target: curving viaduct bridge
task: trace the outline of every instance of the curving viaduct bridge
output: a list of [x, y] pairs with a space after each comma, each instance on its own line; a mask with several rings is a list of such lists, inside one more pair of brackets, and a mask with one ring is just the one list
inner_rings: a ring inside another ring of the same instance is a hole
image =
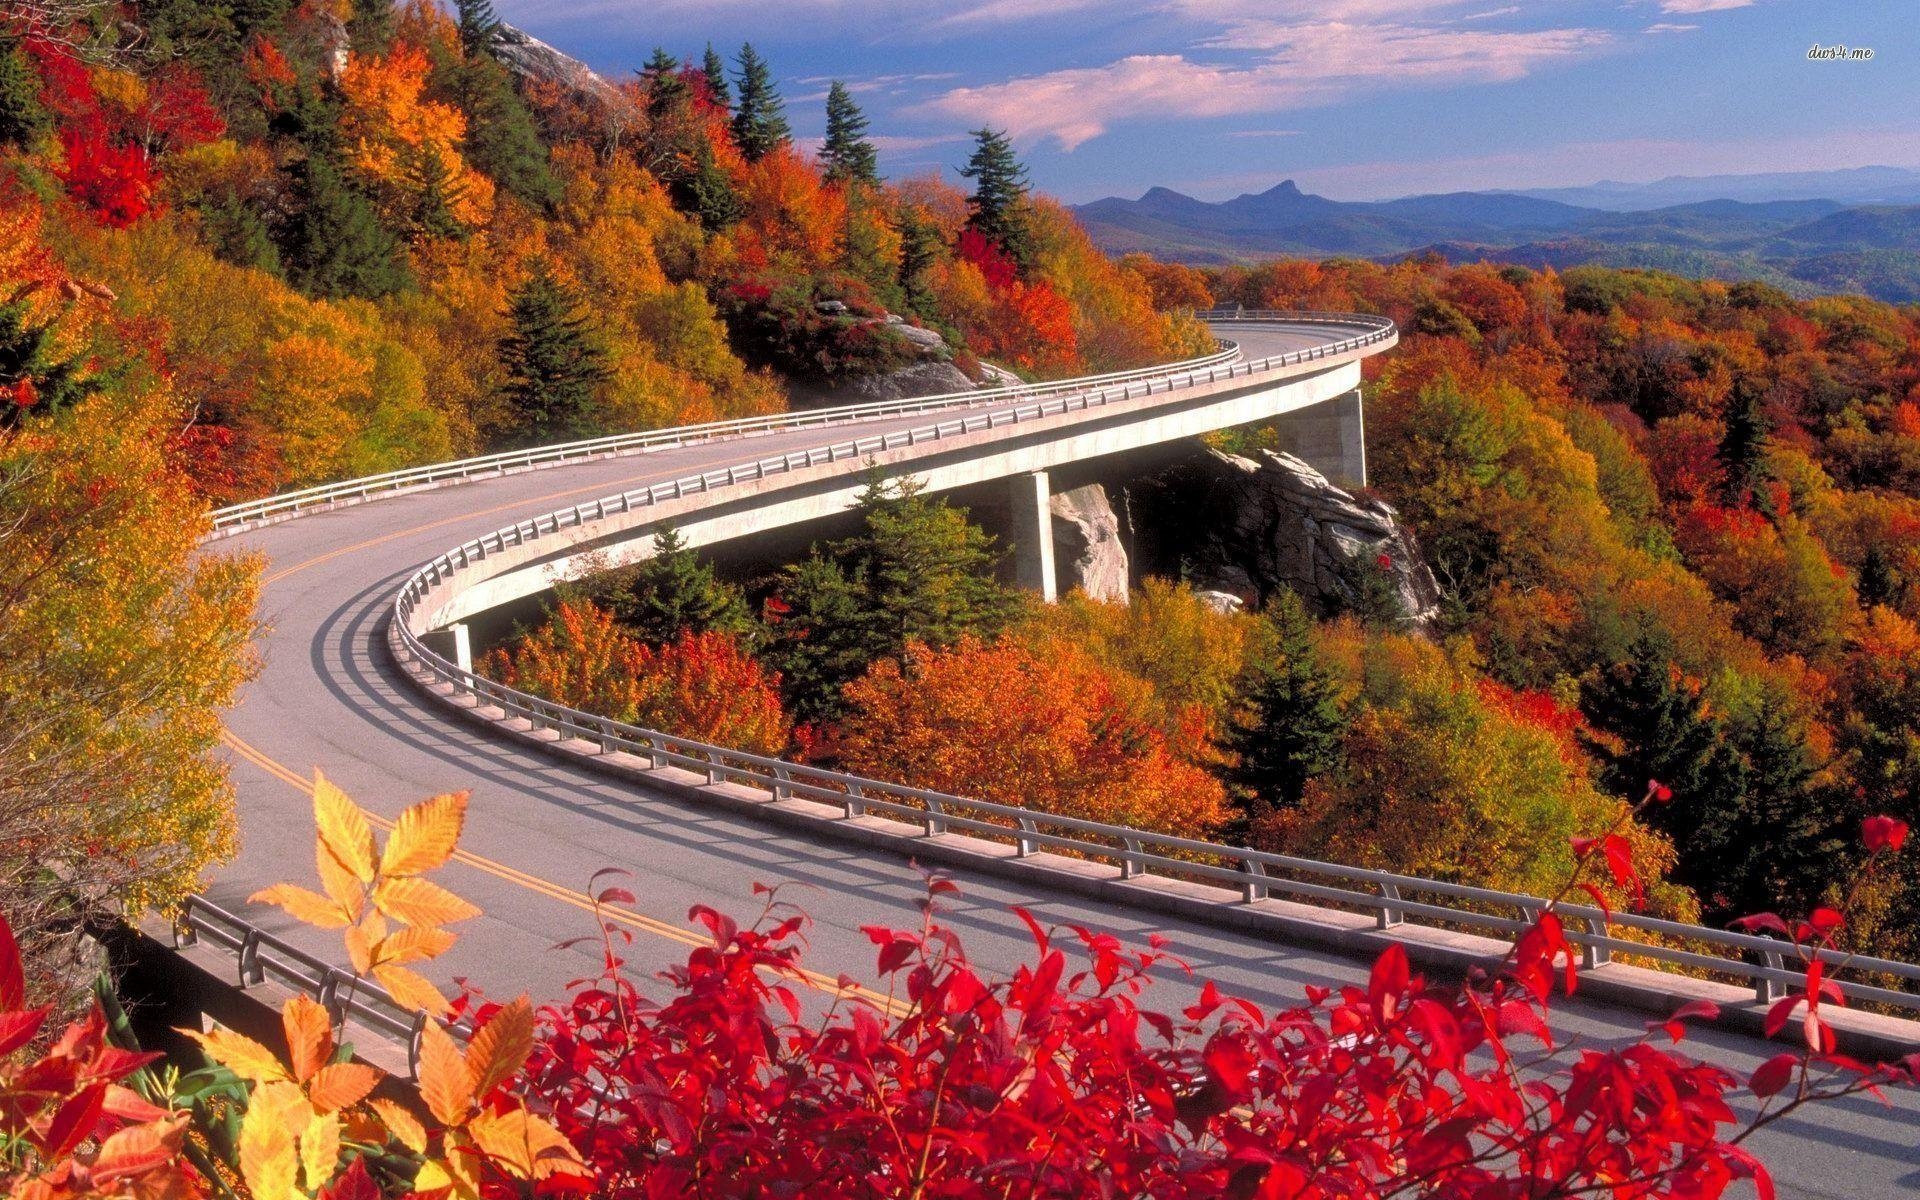
[[[462, 852], [442, 880], [486, 909], [437, 968], [443, 982], [467, 977], [495, 994], [557, 995], [568, 981], [597, 970], [596, 951], [553, 947], [593, 928], [586, 888], [598, 868], [625, 868], [638, 901], [610, 914], [635, 936], [628, 957], [640, 975], [662, 968], [704, 940], [686, 910], [708, 902], [750, 919], [759, 882], [812, 914], [810, 964], [825, 995], [840, 974], [878, 988], [864, 924], [915, 924], [922, 885], [910, 859], [944, 867], [964, 886], [947, 917], [987, 969], [1011, 970], [1031, 946], [1012, 904], [1053, 923], [1091, 925], [1137, 941], [1161, 931], [1195, 975], [1168, 974], [1159, 1004], [1183, 1004], [1205, 978], [1269, 1006], [1298, 1001], [1306, 983], [1360, 980], [1383, 939], [1397, 939], [1436, 969], [1458, 968], [1495, 948], [1532, 899], [1145, 837], [727, 754], [532, 702], [471, 676], [458, 627], [466, 618], [547, 588], [583, 558], [643, 554], [652, 529], [667, 521], [708, 545], [844, 510], [868, 460], [948, 489], [1005, 479], [1029, 516], [1015, 540], [1025, 576], [1046, 587], [1046, 471], [1063, 464], [1292, 412], [1304, 451], [1337, 476], [1363, 477], [1357, 390], [1361, 359], [1394, 345], [1392, 325], [1376, 318], [1277, 314], [1222, 325], [1236, 347], [1194, 363], [1065, 384], [666, 431], [422, 470], [313, 490], [216, 514], [221, 546], [265, 556], [263, 672], [228, 719], [243, 848], [187, 917], [204, 942], [259, 947], [298, 986], [342, 956], [334, 936], [307, 931], [245, 898], [273, 881], [312, 882], [309, 780], [316, 765], [374, 813], [389, 817], [422, 796], [464, 788], [473, 794]], [[1795, 1196], [1871, 1197], [1920, 1191], [1920, 1099], [1905, 1094], [1885, 1109], [1866, 1099], [1772, 1127], [1757, 1146]], [[1610, 961], [1625, 931], [1594, 916], [1586, 934], [1583, 998], [1558, 1009], [1561, 1035], [1601, 1045], [1639, 1035], [1652, 1009], [1704, 993], [1722, 1000], [1737, 1022], [1794, 977], [1789, 960], [1730, 935], [1700, 931], [1728, 983], [1698, 983]], [[1700, 1031], [1693, 1050], [1745, 1073], [1770, 1053], [1762, 1042], [1732, 1028]], [[1855, 1030], [1882, 1049], [1909, 1043], [1919, 1025], [1881, 1017]], [[354, 1015], [373, 1026], [394, 1025], [372, 996]], [[1193, 877], [1192, 851], [1208, 851], [1212, 876]], [[1164, 872], [1184, 852], [1183, 879]]]

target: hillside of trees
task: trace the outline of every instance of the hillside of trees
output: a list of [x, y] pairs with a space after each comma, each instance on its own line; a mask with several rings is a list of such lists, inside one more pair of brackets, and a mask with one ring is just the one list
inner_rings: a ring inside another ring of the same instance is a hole
[[[1143, 280], [1098, 255], [1062, 208], [1033, 195], [1006, 141], [981, 130], [968, 193], [932, 178], [882, 182], [865, 118], [844, 86], [829, 95], [829, 136], [816, 153], [795, 144], [769, 64], [746, 45], [727, 63], [712, 48], [687, 59], [662, 50], [628, 77], [569, 85], [511, 71], [497, 55], [503, 30], [484, 0], [445, 11], [430, 3], [166, 0], [125, 21], [110, 7], [26, 5], [0, 28], [0, 195], [22, 242], [92, 289], [80, 300], [119, 328], [116, 349], [168, 378], [180, 400], [166, 452], [214, 503], [495, 448], [781, 410], [788, 380], [828, 383], [899, 365], [914, 347], [877, 318], [889, 310], [946, 335], [950, 360], [979, 379], [978, 357], [1031, 376], [1133, 366], [1204, 347], [1204, 331], [1153, 310]], [[7, 337], [18, 345], [75, 321], [67, 309], [12, 296]], [[19, 411], [46, 416], [91, 394], [81, 380], [14, 398]]]

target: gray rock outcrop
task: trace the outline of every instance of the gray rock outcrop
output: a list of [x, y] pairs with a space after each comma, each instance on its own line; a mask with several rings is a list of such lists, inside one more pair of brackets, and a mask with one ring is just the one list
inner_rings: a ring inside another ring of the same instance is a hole
[[1128, 603], [1130, 560], [1123, 541], [1121, 522], [1103, 486], [1091, 484], [1056, 493], [1049, 501], [1052, 516], [1056, 572], [1061, 593], [1078, 588], [1096, 600]]
[[512, 26], [503, 24], [496, 27], [493, 40], [493, 54], [513, 75], [523, 82], [533, 81], [554, 86], [574, 95], [595, 102], [624, 109], [628, 104], [616, 87], [582, 62]]
[[1183, 576], [1199, 589], [1230, 593], [1258, 608], [1282, 588], [1293, 589], [1332, 612], [1349, 607], [1358, 599], [1356, 584], [1368, 572], [1385, 571], [1410, 629], [1426, 629], [1438, 614], [1443, 595], [1421, 552], [1416, 538], [1384, 500], [1357, 498], [1293, 455], [1264, 450], [1249, 458], [1203, 448], [1155, 476], [1128, 488], [1128, 511], [1138, 540], [1147, 546], [1139, 564], [1143, 572]]

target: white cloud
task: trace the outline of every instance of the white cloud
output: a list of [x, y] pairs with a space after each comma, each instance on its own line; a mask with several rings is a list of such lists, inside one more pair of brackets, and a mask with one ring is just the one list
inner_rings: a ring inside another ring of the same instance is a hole
[[1663, 34], [1680, 33], [1694, 31], [1700, 28], [1697, 24], [1681, 24], [1660, 22], [1648, 26], [1642, 31], [1647, 34]]
[[1244, 139], [1257, 139], [1301, 136], [1304, 131], [1295, 129], [1245, 129], [1230, 132], [1229, 137]]
[[[1281, 111], [1332, 102], [1360, 92], [1440, 83], [1495, 82], [1521, 78], [1542, 64], [1594, 52], [1612, 40], [1605, 32], [1582, 28], [1529, 31], [1500, 31], [1334, 21], [1296, 25], [1248, 16], [1215, 42], [1262, 54], [1252, 65], [1204, 63], [1180, 54], [1133, 55], [1102, 67], [1065, 69], [982, 86], [956, 88], [921, 107], [928, 112], [1004, 129], [1023, 142], [1051, 138], [1069, 152], [1123, 120], [1172, 117], [1204, 118]], [[1409, 0], [1374, 0], [1406, 7]]]
[[1687, 15], [1749, 7], [1755, 0], [1661, 0], [1660, 8], [1663, 13]]

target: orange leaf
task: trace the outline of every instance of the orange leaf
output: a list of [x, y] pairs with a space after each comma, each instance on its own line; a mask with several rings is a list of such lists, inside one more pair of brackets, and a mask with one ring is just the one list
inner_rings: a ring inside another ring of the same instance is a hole
[[295, 996], [283, 1006], [282, 1019], [288, 1046], [289, 1060], [295, 1081], [306, 1083], [332, 1056], [334, 1044], [331, 1015], [319, 1003], [305, 996]]
[[525, 1062], [533, 1046], [533, 1012], [528, 998], [524, 995], [497, 1010], [487, 1023], [475, 1032], [468, 1045], [466, 1058], [474, 1083], [475, 1094], [483, 1098], [496, 1086], [517, 1072]]
[[314, 793], [315, 818], [320, 840], [356, 878], [363, 882], [371, 882], [374, 877], [376, 848], [373, 832], [363, 811], [324, 775], [316, 770]]
[[559, 1131], [520, 1108], [501, 1113], [484, 1111], [469, 1124], [468, 1129], [476, 1144], [492, 1162], [520, 1179], [544, 1178], [563, 1166], [579, 1166], [577, 1154]]
[[379, 1116], [388, 1132], [411, 1151], [419, 1155], [426, 1151], [428, 1136], [425, 1127], [414, 1115], [395, 1102], [383, 1099], [373, 1099], [369, 1104]]
[[294, 1200], [299, 1194], [296, 1186], [299, 1163], [294, 1137], [278, 1113], [265, 1106], [254, 1106], [249, 1108], [243, 1121], [239, 1139], [239, 1163], [242, 1176], [255, 1200]]
[[443, 865], [454, 851], [462, 830], [469, 793], [460, 792], [437, 796], [410, 807], [401, 814], [389, 838], [380, 863], [381, 875], [390, 877], [418, 875]]
[[481, 910], [439, 885], [421, 878], [384, 878], [374, 891], [374, 903], [380, 910], [402, 924], [418, 927], [442, 925], [479, 916]]
[[316, 840], [315, 849], [316, 866], [325, 892], [352, 920], [359, 920], [367, 903], [366, 886], [335, 854], [324, 841]]
[[101, 1144], [91, 1168], [93, 1183], [105, 1192], [114, 1181], [168, 1167], [178, 1153], [187, 1117], [182, 1114], [167, 1121], [136, 1125], [115, 1132]]
[[309, 1099], [314, 1108], [322, 1112], [333, 1112], [355, 1105], [368, 1096], [380, 1080], [380, 1072], [372, 1067], [357, 1063], [336, 1063], [322, 1067], [313, 1077], [308, 1092]]
[[389, 965], [376, 965], [372, 971], [372, 978], [389, 992], [397, 1003], [406, 1008], [422, 1010], [435, 1017], [445, 1017], [450, 1008], [449, 1002], [436, 986], [417, 973], [405, 967]]
[[420, 1092], [432, 1115], [445, 1126], [457, 1126], [465, 1123], [474, 1098], [473, 1078], [463, 1055], [451, 1036], [436, 1022], [429, 1021], [423, 1028], [419, 1063]]
[[240, 1077], [256, 1083], [287, 1081], [290, 1077], [285, 1068], [267, 1048], [254, 1040], [228, 1030], [218, 1029], [208, 1033], [189, 1030], [182, 1031], [201, 1045], [211, 1058], [227, 1067]]
[[382, 964], [401, 964], [428, 960], [437, 957], [451, 947], [458, 940], [452, 932], [434, 928], [404, 928], [383, 940], [376, 949], [375, 959]]
[[339, 929], [350, 923], [345, 909], [332, 899], [296, 885], [281, 883], [255, 893], [248, 898], [250, 903], [263, 903], [279, 906], [298, 921], [322, 929]]

